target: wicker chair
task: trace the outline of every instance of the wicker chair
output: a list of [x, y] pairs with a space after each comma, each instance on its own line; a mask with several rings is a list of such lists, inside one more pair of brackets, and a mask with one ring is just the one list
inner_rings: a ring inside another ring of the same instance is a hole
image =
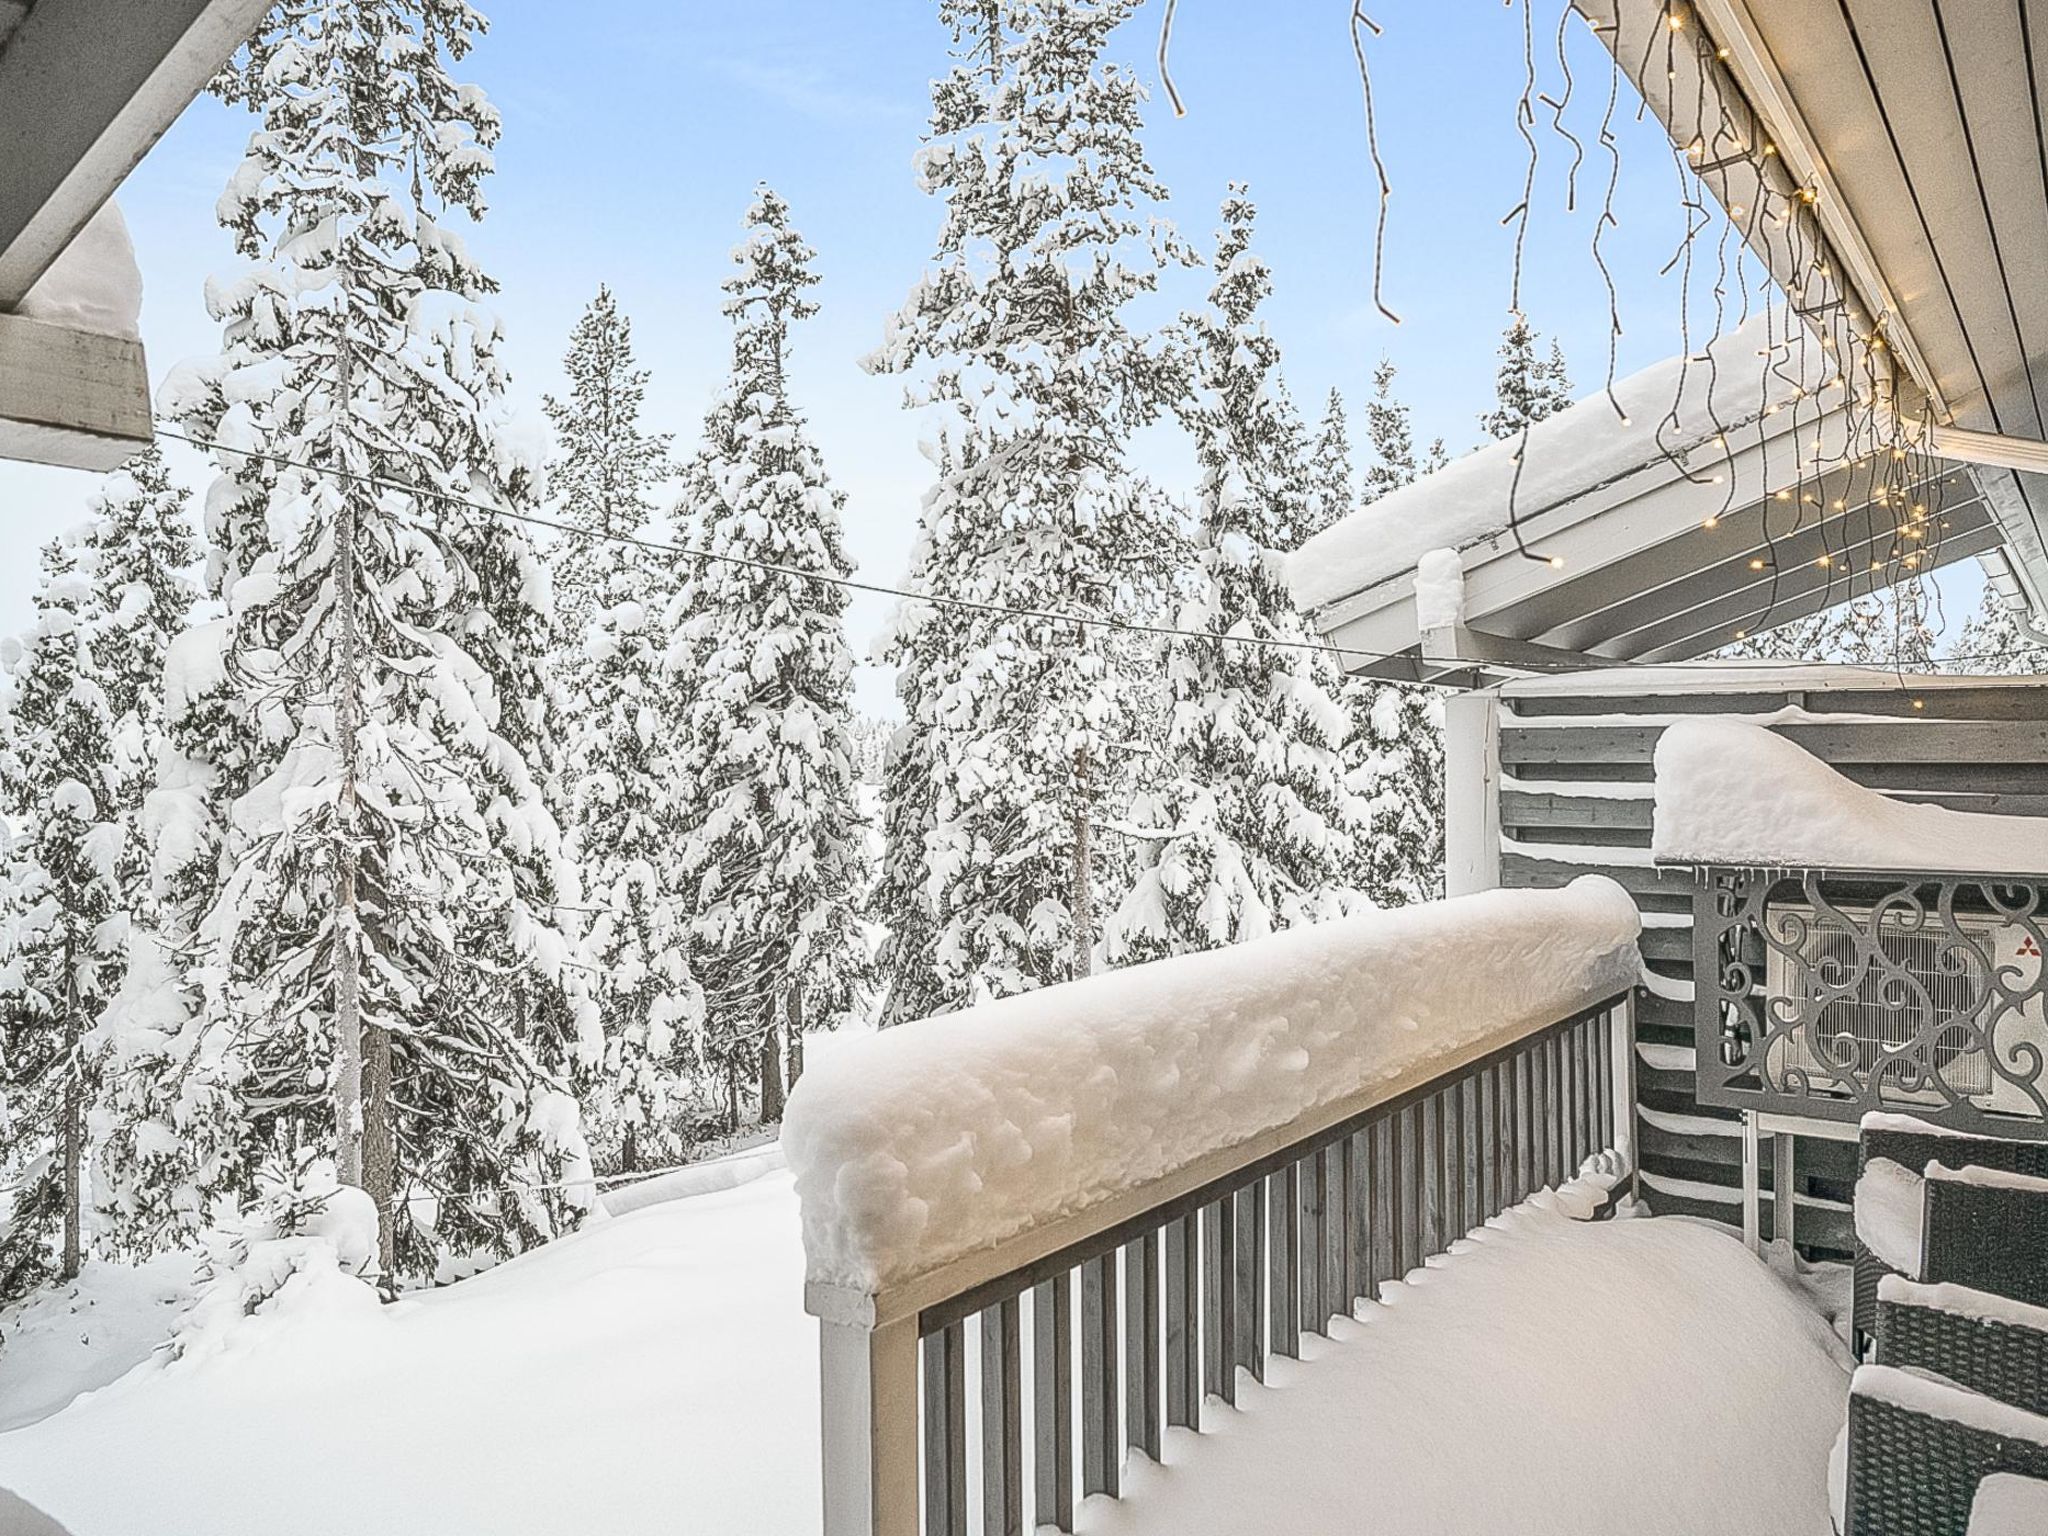
[[2033, 1413], [2048, 1415], [2048, 1308], [2017, 1303], [1955, 1284], [1925, 1285], [1890, 1276], [1879, 1287], [1876, 1326], [1877, 1364], [1938, 1375], [1962, 1388]]
[[2048, 1477], [2048, 1417], [2026, 1413], [1946, 1383], [1883, 1365], [1859, 1367], [1851, 1388], [1847, 1443], [1847, 1490], [1844, 1536], [1966, 1536], [1977, 1489], [1986, 1477], [2003, 1472], [2034, 1478]]
[[[2048, 1142], [2006, 1140], [1944, 1131], [1924, 1123], [1889, 1115], [1866, 1116], [1859, 1137], [1859, 1178], [1874, 1159], [1886, 1158], [1916, 1172], [1934, 1162], [1953, 1169], [1977, 1167], [2035, 1177], [2048, 1177]], [[1945, 1263], [1963, 1263], [1963, 1272], [1937, 1273], [1930, 1269], [1924, 1252], [1920, 1273], [1906, 1278], [1928, 1280], [1949, 1279], [2010, 1295], [1997, 1284], [1984, 1284], [1970, 1276], [1981, 1272], [1966, 1251], [1971, 1241], [1967, 1225], [1977, 1219], [1985, 1202], [1970, 1194], [1945, 1206], [1948, 1219], [1942, 1223], [1941, 1259]], [[1856, 1244], [1853, 1278], [1852, 1322], [1859, 1347], [1875, 1333], [1879, 1282], [1898, 1271], [1872, 1252], [1859, 1235]]]

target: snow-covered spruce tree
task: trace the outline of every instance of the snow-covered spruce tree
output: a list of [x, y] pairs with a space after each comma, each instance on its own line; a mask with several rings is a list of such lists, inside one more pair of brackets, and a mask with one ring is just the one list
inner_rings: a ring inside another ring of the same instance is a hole
[[159, 449], [151, 446], [110, 477], [95, 500], [80, 546], [81, 575], [90, 583], [92, 598], [87, 624], [89, 643], [112, 711], [115, 806], [122, 821], [124, 841], [123, 908], [139, 914], [146, 906], [146, 843], [139, 824], [143, 803], [154, 784], [164, 741], [163, 692], [166, 663], [172, 643], [188, 627], [197, 592], [191, 573], [199, 559], [182, 489], [173, 484]]
[[1966, 619], [1952, 650], [1955, 659], [1944, 662], [1945, 669], [1966, 674], [1989, 675], [2048, 675], [2048, 647], [2026, 635], [2020, 628], [2017, 610], [1990, 585], [1985, 586], [1978, 608]]
[[6, 658], [15, 686], [0, 796], [18, 839], [10, 863], [10, 909], [4, 956], [0, 954], [0, 1177], [13, 1191], [0, 1216], [0, 1301], [15, 1299], [43, 1282], [77, 1275], [83, 1254], [83, 1174], [99, 1052], [88, 1048], [88, 1033], [117, 984], [126, 932], [121, 903], [122, 837], [114, 747], [116, 718], [92, 650], [90, 586], [69, 541], [52, 541], [42, 552], [35, 625], [25, 643], [10, 642]]
[[[1102, 628], [1068, 621], [1123, 618], [1155, 602], [1171, 540], [1163, 501], [1128, 471], [1125, 442], [1171, 392], [1173, 371], [1126, 322], [1126, 303], [1154, 288], [1162, 260], [1183, 250], [1153, 211], [1163, 192], [1138, 142], [1144, 89], [1130, 72], [1101, 60], [1110, 34], [1136, 9], [1134, 0], [940, 0], [957, 62], [934, 86], [931, 130], [917, 160], [923, 186], [945, 201], [934, 261], [868, 361], [874, 371], [917, 373], [909, 404], [936, 407], [949, 419], [941, 481], [924, 504], [918, 590], [1052, 617], [931, 606], [897, 631], [889, 658], [918, 674], [904, 692], [932, 790], [924, 856], [934, 935], [929, 1007], [945, 1009], [1066, 979], [1089, 968], [1096, 889], [1119, 890], [1120, 849], [1096, 847], [1090, 823], [1120, 810], [1129, 699]], [[890, 808], [892, 837], [918, 824]]]
[[1160, 761], [1169, 776], [1133, 806], [1142, 849], [1136, 883], [1105, 925], [1104, 954], [1116, 962], [1192, 952], [1256, 936], [1341, 910], [1347, 850], [1355, 816], [1340, 757], [1346, 719], [1330, 695], [1336, 673], [1318, 651], [1299, 647], [1314, 637], [1292, 603], [1276, 554], [1293, 542], [1318, 499], [1304, 462], [1298, 422], [1290, 429], [1278, 378], [1278, 347], [1257, 316], [1272, 287], [1268, 267], [1251, 248], [1255, 208], [1240, 184], [1224, 199], [1209, 310], [1186, 318], [1196, 378], [1185, 412], [1199, 462], [1196, 596], [1181, 608], [1176, 624], [1217, 638], [1174, 643], [1168, 654], [1171, 700]]
[[[558, 519], [590, 534], [643, 534], [655, 510], [657, 489], [675, 470], [670, 458], [671, 434], [646, 432], [641, 421], [649, 372], [636, 366], [630, 319], [621, 312], [609, 286], [602, 286], [574, 327], [563, 366], [569, 385], [566, 398], [545, 397], [544, 405], [557, 433], [557, 452], [549, 467], [548, 488]], [[572, 653], [613, 579], [616, 565], [603, 538], [562, 536], [551, 551], [558, 618]]]
[[682, 1118], [702, 1020], [702, 1001], [688, 964], [689, 921], [679, 847], [691, 803], [676, 736], [686, 722], [675, 713], [664, 663], [668, 649], [663, 616], [676, 595], [674, 562], [637, 546], [606, 543], [590, 557], [592, 617], [583, 642], [582, 699], [575, 740], [577, 834], [589, 917], [589, 952], [596, 971], [595, 1002], [602, 1019], [601, 1061], [582, 1075], [586, 1108], [603, 1166], [629, 1172], [679, 1157], [689, 1140]]
[[1857, 597], [1811, 615], [1735, 640], [1719, 654], [1738, 659], [1824, 662], [1882, 670], [1903, 667], [1922, 671], [1933, 665], [1936, 636], [1927, 613], [1928, 597], [1916, 580]]
[[1571, 385], [1562, 350], [1553, 339], [1546, 358], [1537, 357], [1538, 334], [1518, 312], [1504, 329], [1496, 378], [1496, 406], [1480, 416], [1480, 425], [1493, 439], [1517, 437], [1528, 425], [1544, 419], [1571, 404]]
[[[882, 989], [876, 1017], [884, 1028], [946, 1011], [948, 994], [938, 952], [941, 930], [934, 891], [932, 854], [937, 843], [936, 711], [924, 695], [925, 684], [942, 679], [948, 659], [939, 648], [953, 632], [949, 618], [927, 604], [906, 600], [897, 605], [876, 645], [876, 653], [898, 664], [896, 690], [905, 716], [892, 732], [885, 751], [881, 800], [882, 850], [866, 909], [883, 936], [875, 956]], [[931, 555], [930, 512], [952, 474], [941, 442], [925, 446], [939, 474], [939, 488], [928, 493], [910, 560], [908, 586], [915, 591], [930, 590], [927, 565]]]
[[789, 391], [790, 327], [815, 313], [813, 253], [791, 225], [786, 202], [764, 185], [749, 210], [724, 309], [734, 323], [730, 460], [715, 465], [713, 495], [696, 509], [700, 546], [713, 556], [696, 575], [685, 639], [697, 665], [684, 775], [696, 794], [681, 853], [694, 914], [691, 956], [705, 995], [705, 1053], [727, 1085], [728, 1114], [738, 1120], [741, 1082], [752, 1078], [762, 1121], [779, 1121], [787, 1081], [800, 1071], [803, 1030], [833, 1024], [852, 1010], [866, 984], [867, 952], [858, 917], [866, 875], [852, 740], [851, 669], [844, 587], [795, 573], [845, 578], [852, 571], [841, 538], [841, 506]]
[[209, 496], [210, 566], [231, 617], [185, 668], [209, 676], [205, 692], [248, 746], [234, 784], [210, 787], [214, 881], [180, 958], [199, 1015], [171, 1030], [152, 1123], [173, 1128], [192, 1097], [235, 1106], [241, 1133], [198, 1168], [174, 1206], [203, 1211], [215, 1193], [246, 1199], [265, 1158], [318, 1148], [377, 1204], [384, 1271], [430, 1275], [442, 1258], [514, 1251], [574, 1217], [568, 1197], [513, 1187], [557, 1184], [583, 1165], [575, 1114], [527, 1004], [570, 946], [556, 926], [557, 836], [538, 746], [548, 729], [524, 648], [550, 632], [544, 566], [519, 534], [485, 508], [531, 505], [532, 475], [503, 433], [497, 325], [477, 307], [492, 285], [439, 212], [478, 214], [499, 121], [481, 92], [448, 76], [483, 23], [461, 0], [284, 0], [223, 79], [222, 90], [263, 119], [219, 209], [253, 271], [210, 292], [225, 333], [221, 357], [173, 376], [163, 404], [193, 434], [218, 441], [222, 478]]
[[[1367, 803], [1367, 834], [1354, 843], [1350, 878], [1378, 906], [1399, 906], [1441, 895], [1444, 857], [1443, 716], [1441, 699], [1433, 690], [1354, 677], [1347, 680], [1342, 698], [1352, 726], [1344, 748], [1348, 786]], [[1443, 465], [1442, 442], [1433, 444], [1426, 461], [1418, 467], [1408, 406], [1393, 395], [1394, 365], [1384, 358], [1374, 374], [1374, 395], [1367, 408], [1368, 443], [1373, 461], [1365, 471], [1362, 501], [1367, 505]]]
[[1310, 465], [1316, 497], [1305, 517], [1299, 534], [1304, 540], [1343, 518], [1353, 509], [1355, 492], [1354, 469], [1348, 421], [1340, 392], [1334, 387], [1330, 390], [1323, 416], [1317, 430]]
[[1393, 384], [1397, 371], [1391, 359], [1383, 358], [1373, 373], [1374, 390], [1367, 406], [1368, 443], [1374, 455], [1362, 478], [1361, 505], [1371, 503], [1388, 493], [1444, 466], [1449, 460], [1442, 439], [1433, 440], [1426, 454], [1418, 461], [1408, 405], [1394, 397]]

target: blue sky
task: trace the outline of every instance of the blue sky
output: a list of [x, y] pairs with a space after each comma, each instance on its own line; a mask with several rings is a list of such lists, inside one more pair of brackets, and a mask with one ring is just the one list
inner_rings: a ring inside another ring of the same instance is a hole
[[[799, 334], [795, 383], [836, 482], [848, 492], [848, 545], [868, 578], [898, 580], [928, 473], [898, 379], [869, 377], [857, 366], [921, 269], [940, 215], [913, 182], [911, 163], [948, 42], [930, 0], [583, 0], [478, 0], [493, 25], [459, 74], [485, 87], [506, 119], [489, 214], [471, 247], [498, 280], [516, 396], [530, 407], [559, 384], [559, 356], [576, 315], [602, 280], [617, 291], [652, 377], [649, 415], [687, 446], [727, 360], [718, 286], [755, 181], [774, 183], [819, 254], [821, 314]], [[1331, 385], [1344, 390], [1357, 426], [1375, 364], [1392, 356], [1423, 439], [1442, 435], [1454, 453], [1476, 442], [1508, 304], [1514, 231], [1500, 220], [1520, 201], [1527, 154], [1514, 120], [1523, 81], [1521, 10], [1498, 0], [1373, 0], [1384, 35], [1370, 44], [1382, 147], [1394, 185], [1383, 288], [1402, 325], [1384, 321], [1371, 305], [1372, 179], [1344, 0], [1180, 0], [1171, 63], [1188, 115], [1177, 120], [1155, 88], [1145, 141], [1182, 232], [1206, 249], [1226, 181], [1249, 180], [1278, 289], [1268, 312], [1295, 398], [1316, 411]], [[194, 105], [131, 177], [121, 197], [145, 275], [144, 333], [153, 377], [218, 343], [202, 304], [204, 279], [237, 265], [212, 208], [248, 137], [247, 116], [205, 99]], [[1606, 55], [1574, 17], [1567, 44], [1577, 82], [1567, 122], [1588, 145], [1574, 214], [1564, 208], [1569, 146], [1537, 106], [1539, 169], [1521, 293], [1532, 323], [1562, 340], [1580, 394], [1597, 387], [1606, 369], [1607, 299], [1588, 247], [1609, 164], [1596, 139], [1609, 81]], [[1623, 83], [1613, 125], [1622, 156], [1615, 227], [1603, 243], [1621, 291], [1623, 374], [1679, 348], [1677, 277], [1658, 277], [1684, 229], [1669, 144]], [[36, 543], [80, 514], [93, 477], [0, 465], [0, 500], [21, 535], [0, 583], [0, 630], [28, 619]], [[1157, 0], [1118, 36], [1115, 54], [1156, 88]], [[1140, 445], [1141, 466], [1178, 489], [1193, 479], [1183, 443], [1162, 431]], [[1558, 96], [1557, 0], [1534, 0], [1539, 89]], [[1206, 275], [1172, 273], [1171, 308], [1200, 303]], [[851, 619], [863, 655], [883, 600], [862, 599]], [[870, 667], [860, 681], [864, 704], [887, 707], [887, 679]], [[196, 490], [205, 471], [188, 454], [175, 461]]]

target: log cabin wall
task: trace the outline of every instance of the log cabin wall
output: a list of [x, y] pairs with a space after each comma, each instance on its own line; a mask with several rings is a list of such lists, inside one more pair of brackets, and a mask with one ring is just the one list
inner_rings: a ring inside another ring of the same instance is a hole
[[[1652, 758], [1657, 738], [1674, 719], [1700, 714], [1744, 718], [1766, 724], [1868, 787], [1956, 809], [2048, 816], [2048, 679], [1901, 678], [1832, 668], [1772, 668], [1749, 677], [1731, 667], [1531, 680], [1502, 688], [1499, 717], [1501, 884], [1511, 887], [1550, 887], [1592, 871], [1612, 876], [1633, 894], [1643, 914], [1646, 976], [1638, 1000], [1638, 1105], [1644, 1198], [1654, 1211], [1740, 1222], [1741, 1142], [1734, 1112], [1702, 1107], [1694, 1100], [1691, 875], [1651, 865]], [[1853, 1143], [1803, 1137], [1796, 1150], [1799, 1246], [1824, 1256], [1846, 1256], [1852, 1243], [1848, 1202], [1854, 1177]], [[1772, 1231], [1770, 1142], [1764, 1139], [1763, 1235]]]

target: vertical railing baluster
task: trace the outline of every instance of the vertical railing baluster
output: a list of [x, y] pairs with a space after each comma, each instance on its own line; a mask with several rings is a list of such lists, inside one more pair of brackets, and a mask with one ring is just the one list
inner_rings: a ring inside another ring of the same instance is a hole
[[1549, 1119], [1551, 1130], [1550, 1142], [1552, 1159], [1551, 1178], [1552, 1185], [1563, 1185], [1570, 1176], [1570, 1171], [1566, 1166], [1566, 1129], [1568, 1121], [1567, 1089], [1568, 1085], [1565, 1067], [1564, 1040], [1562, 1032], [1553, 1031], [1548, 1038], [1547, 1047], [1550, 1094]]
[[1498, 1214], [1499, 1160], [1501, 1142], [1498, 1088], [1501, 1068], [1498, 1062], [1480, 1073], [1477, 1085], [1479, 1123], [1483, 1131], [1478, 1164], [1478, 1195], [1481, 1221]]
[[1614, 1016], [1612, 1011], [1606, 1011], [1599, 1016], [1598, 1065], [1595, 1073], [1599, 1097], [1599, 1121], [1598, 1138], [1601, 1150], [1613, 1150], [1615, 1145], [1615, 1130], [1613, 1093], [1615, 1037]]
[[1440, 1095], [1430, 1095], [1421, 1101], [1418, 1118], [1420, 1145], [1417, 1165], [1419, 1173], [1419, 1224], [1417, 1230], [1418, 1244], [1414, 1262], [1419, 1265], [1438, 1250], [1442, 1216], [1440, 1192], [1442, 1160], [1441, 1153], [1441, 1118]]
[[1323, 1245], [1327, 1230], [1324, 1214], [1327, 1197], [1327, 1184], [1321, 1153], [1313, 1153], [1299, 1163], [1298, 1206], [1302, 1250], [1299, 1275], [1300, 1323], [1305, 1332], [1324, 1333], [1328, 1310], [1323, 1292], [1325, 1269]]
[[1577, 1098], [1581, 1164], [1600, 1150], [1596, 1140], [1597, 1113], [1595, 1079], [1597, 1019], [1589, 1019], [1578, 1027], [1578, 1053], [1579, 1089]]
[[1302, 1173], [1299, 1163], [1291, 1162], [1268, 1178], [1268, 1200], [1273, 1228], [1270, 1251], [1271, 1347], [1273, 1354], [1291, 1358], [1299, 1358], [1300, 1294], [1299, 1263], [1303, 1248], [1300, 1226], [1299, 1190]]
[[1355, 1302], [1368, 1293], [1370, 1285], [1370, 1130], [1360, 1130], [1347, 1139], [1344, 1157], [1346, 1200], [1346, 1278], [1343, 1297], [1344, 1316], [1353, 1317]]
[[925, 1531], [928, 1536], [966, 1536], [967, 1524], [965, 1397], [965, 1324], [957, 1321], [923, 1338], [925, 1477]]
[[1410, 1105], [1401, 1112], [1399, 1127], [1399, 1166], [1397, 1174], [1397, 1190], [1399, 1198], [1399, 1249], [1396, 1278], [1404, 1278], [1409, 1271], [1420, 1266], [1424, 1256], [1422, 1246], [1425, 1166], [1422, 1134], [1423, 1118], [1421, 1105]]
[[1352, 1277], [1350, 1217], [1352, 1208], [1353, 1138], [1347, 1137], [1328, 1147], [1323, 1154], [1328, 1170], [1326, 1222], [1328, 1233], [1324, 1289], [1329, 1314], [1349, 1317], [1354, 1290]]
[[1504, 1059], [1490, 1072], [1488, 1089], [1491, 1107], [1489, 1121], [1493, 1143], [1488, 1168], [1489, 1179], [1488, 1214], [1498, 1214], [1507, 1207], [1511, 1175], [1509, 1164], [1512, 1155], [1511, 1064]]
[[1444, 1242], [1446, 1248], [1470, 1228], [1464, 1196], [1464, 1173], [1466, 1161], [1466, 1121], [1462, 1082], [1453, 1082], [1444, 1092], [1445, 1144], [1445, 1202], [1446, 1216]]
[[1488, 1219], [1479, 1206], [1479, 1161], [1485, 1140], [1484, 1123], [1479, 1116], [1479, 1074], [1458, 1082], [1458, 1233], [1461, 1237]]
[[1254, 1380], [1263, 1382], [1265, 1359], [1264, 1319], [1267, 1306], [1267, 1215], [1264, 1180], [1256, 1180], [1237, 1191], [1234, 1198], [1237, 1232], [1237, 1262], [1235, 1342], [1237, 1362], [1250, 1372]]
[[1552, 1102], [1553, 1087], [1550, 1072], [1550, 1060], [1547, 1040], [1538, 1040], [1532, 1054], [1532, 1128], [1535, 1146], [1534, 1188], [1548, 1188], [1553, 1182], [1551, 1150]]
[[1113, 1250], [1081, 1264], [1081, 1395], [1082, 1495], [1105, 1493], [1113, 1496], [1118, 1492], [1121, 1455], [1118, 1415], [1119, 1385], [1117, 1319], [1118, 1287], [1116, 1254]]
[[1124, 1321], [1126, 1416], [1125, 1442], [1157, 1462], [1160, 1458], [1161, 1432], [1161, 1357], [1160, 1232], [1156, 1229], [1124, 1245]]
[[1514, 1056], [1514, 1078], [1515, 1176], [1509, 1204], [1518, 1204], [1527, 1198], [1535, 1186], [1536, 1169], [1535, 1162], [1534, 1079], [1535, 1068], [1532, 1049], [1524, 1047]]
[[1235, 1375], [1239, 1351], [1237, 1339], [1237, 1274], [1234, 1203], [1228, 1196], [1203, 1210], [1205, 1248], [1204, 1305], [1204, 1363], [1205, 1391], [1229, 1404], [1235, 1405]]
[[1165, 1407], [1167, 1424], [1198, 1429], [1202, 1374], [1200, 1342], [1201, 1251], [1198, 1214], [1192, 1212], [1168, 1223], [1165, 1232]]
[[1368, 1129], [1368, 1206], [1370, 1213], [1370, 1232], [1367, 1295], [1375, 1301], [1381, 1299], [1381, 1282], [1393, 1275], [1396, 1262], [1395, 1134], [1394, 1117], [1382, 1115]]
[[1073, 1530], [1073, 1452], [1071, 1271], [1033, 1287], [1034, 1427], [1034, 1525]]
[[1565, 1150], [1560, 1178], [1565, 1181], [1579, 1176], [1579, 1042], [1579, 1030], [1572, 1028], [1559, 1036], [1559, 1061], [1564, 1064], [1565, 1090], [1559, 1097], [1563, 1103], [1563, 1113], [1559, 1118], [1559, 1141]]
[[1020, 1318], [1020, 1300], [1013, 1295], [981, 1312], [982, 1500], [984, 1536], [1020, 1536], [1023, 1531]]

